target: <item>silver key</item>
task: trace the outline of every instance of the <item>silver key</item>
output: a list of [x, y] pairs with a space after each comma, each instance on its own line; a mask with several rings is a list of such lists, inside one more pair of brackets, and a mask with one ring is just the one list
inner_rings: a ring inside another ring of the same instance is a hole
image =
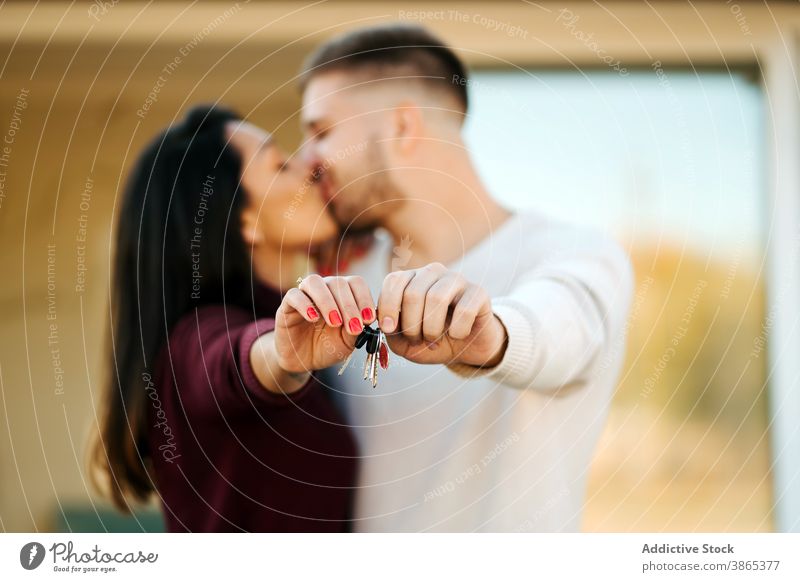
[[363, 379], [366, 380], [369, 378], [371, 369], [371, 364], [372, 354], [368, 354], [365, 360], [363, 374]]
[[348, 366], [354, 355], [356, 350], [353, 350], [348, 356], [345, 360], [343, 364], [340, 368], [337, 375], [341, 376], [344, 372]]
[[377, 369], [378, 351], [377, 351], [370, 355], [370, 365], [371, 369], [370, 378], [373, 388], [377, 387]]

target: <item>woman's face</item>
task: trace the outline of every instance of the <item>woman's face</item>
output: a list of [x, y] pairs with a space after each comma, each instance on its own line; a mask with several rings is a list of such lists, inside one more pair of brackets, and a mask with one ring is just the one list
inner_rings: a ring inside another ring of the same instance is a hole
[[337, 225], [326, 209], [325, 203], [316, 183], [312, 182], [309, 172], [300, 159], [287, 157], [267, 132], [249, 123], [229, 122], [226, 127], [228, 138], [241, 156], [242, 164], [241, 184], [248, 198], [242, 216], [243, 234], [247, 243], [257, 246], [262, 244], [289, 249], [305, 249], [311, 246], [328, 241], [339, 234]]

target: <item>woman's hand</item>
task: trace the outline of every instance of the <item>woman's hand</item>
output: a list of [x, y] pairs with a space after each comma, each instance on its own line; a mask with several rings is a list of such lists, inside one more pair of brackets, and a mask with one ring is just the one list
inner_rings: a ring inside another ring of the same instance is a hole
[[319, 370], [330, 366], [345, 359], [354, 348], [355, 340], [365, 325], [375, 320], [375, 306], [369, 289], [363, 278], [357, 276], [341, 277], [324, 277], [314, 274], [304, 278], [299, 287], [287, 291], [276, 315], [274, 337], [274, 351], [280, 368], [291, 373]]

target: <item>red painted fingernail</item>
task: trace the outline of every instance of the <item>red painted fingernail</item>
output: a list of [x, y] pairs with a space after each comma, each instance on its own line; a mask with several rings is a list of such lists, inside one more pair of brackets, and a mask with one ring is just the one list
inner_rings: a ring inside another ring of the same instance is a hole
[[373, 312], [372, 309], [367, 307], [367, 308], [362, 309], [361, 313], [362, 317], [365, 321], [367, 321], [371, 320], [373, 316]]
[[317, 312], [314, 307], [309, 307], [307, 310], [307, 315], [308, 315], [310, 319], [315, 320], [319, 317]]
[[332, 310], [329, 314], [329, 319], [332, 325], [337, 326], [342, 324], [342, 320], [340, 316], [338, 311], [334, 310]]
[[362, 329], [362, 325], [358, 318], [353, 317], [349, 322], [349, 327], [351, 332], [355, 333], [359, 333]]

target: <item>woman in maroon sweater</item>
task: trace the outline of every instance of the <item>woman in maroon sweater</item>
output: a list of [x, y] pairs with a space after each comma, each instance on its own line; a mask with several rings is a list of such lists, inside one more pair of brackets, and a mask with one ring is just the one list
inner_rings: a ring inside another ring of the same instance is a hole
[[306, 277], [301, 290], [293, 287], [315, 248], [339, 235], [312, 178], [299, 162], [283, 155], [266, 132], [240, 120], [233, 112], [209, 106], [194, 108], [180, 124], [169, 127], [145, 149], [130, 177], [119, 217], [112, 280], [110, 377], [90, 469], [94, 479], [121, 511], [129, 512], [133, 501], [147, 501], [158, 495], [169, 531], [348, 531], [357, 457], [354, 440], [331, 401], [328, 388], [317, 382], [309, 372], [330, 366], [348, 356], [364, 323], [374, 322], [374, 305], [366, 284], [359, 277]]

